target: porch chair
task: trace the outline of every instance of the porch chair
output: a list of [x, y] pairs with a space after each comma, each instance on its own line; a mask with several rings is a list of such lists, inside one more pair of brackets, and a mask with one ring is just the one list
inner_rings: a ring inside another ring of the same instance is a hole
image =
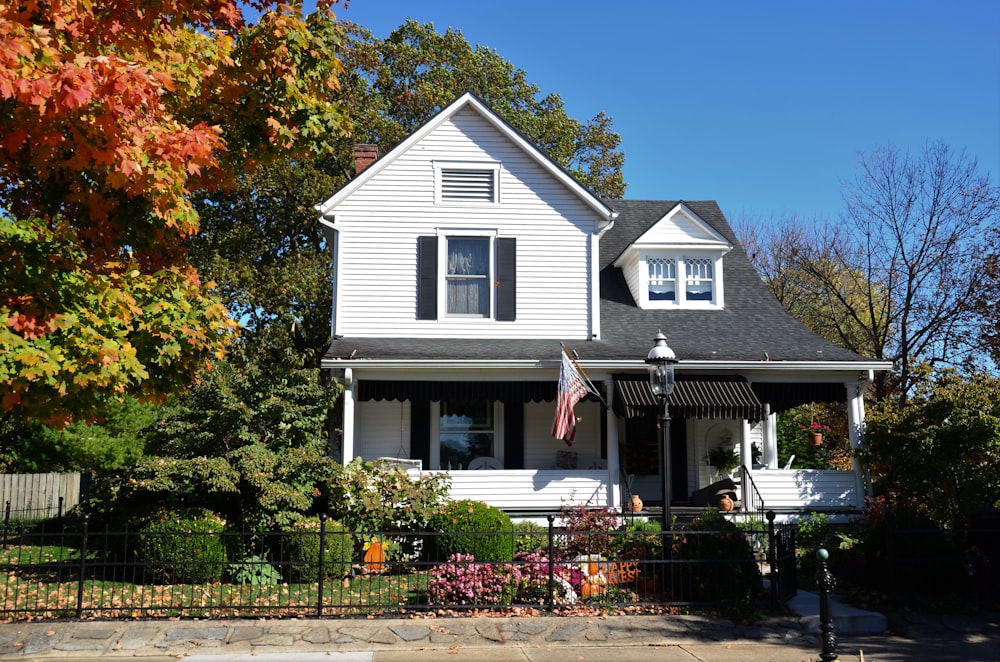
[[469, 463], [468, 468], [470, 470], [498, 470], [503, 469], [503, 464], [497, 458], [488, 456], [482, 456], [474, 459]]
[[795, 454], [792, 454], [789, 458], [784, 467], [782, 467], [786, 470], [790, 469], [795, 458]]

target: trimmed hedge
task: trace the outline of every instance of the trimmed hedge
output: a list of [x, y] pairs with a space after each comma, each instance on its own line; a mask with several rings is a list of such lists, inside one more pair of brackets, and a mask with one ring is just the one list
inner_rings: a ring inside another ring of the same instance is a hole
[[430, 562], [442, 562], [455, 554], [472, 555], [479, 563], [500, 562], [510, 562], [513, 558], [515, 547], [514, 527], [509, 516], [501, 510], [481, 502], [469, 500], [459, 500], [444, 505], [441, 511], [429, 520], [428, 529], [441, 535], [433, 535], [425, 547]]
[[225, 530], [225, 521], [212, 511], [201, 509], [188, 509], [176, 510], [160, 509], [140, 523], [136, 551], [137, 558], [147, 564], [157, 582], [168, 584], [210, 583], [220, 581], [227, 566], [227, 557], [222, 534]]
[[[313, 583], [318, 581], [319, 575], [320, 545], [320, 517], [310, 517], [299, 520], [292, 525], [285, 539], [283, 573], [291, 583]], [[349, 574], [354, 550], [354, 537], [339, 522], [328, 520], [325, 527], [324, 579], [342, 579]]]

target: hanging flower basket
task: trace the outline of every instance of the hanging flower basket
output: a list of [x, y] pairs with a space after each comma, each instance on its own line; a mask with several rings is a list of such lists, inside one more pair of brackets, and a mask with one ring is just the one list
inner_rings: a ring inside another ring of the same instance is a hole
[[830, 426], [813, 421], [808, 427], [804, 426], [800, 427], [807, 432], [812, 443], [817, 446], [822, 445], [823, 439], [823, 433], [832, 431], [831, 430]]

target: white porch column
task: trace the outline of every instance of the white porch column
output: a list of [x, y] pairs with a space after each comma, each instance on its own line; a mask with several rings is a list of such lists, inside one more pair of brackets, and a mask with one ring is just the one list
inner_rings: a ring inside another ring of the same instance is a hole
[[741, 464], [746, 466], [752, 469], [752, 454], [751, 431], [751, 425], [749, 420], [743, 420], [742, 425], [740, 443], [740, 448]]
[[[864, 391], [861, 377], [856, 381], [845, 383], [847, 394], [847, 405], [849, 441], [853, 452], [862, 447], [865, 426]], [[864, 470], [859, 459], [855, 455], [852, 459], [852, 467], [855, 477], [857, 492], [859, 500], [868, 493], [864, 478]], [[864, 504], [859, 502], [856, 506], [860, 507]]]
[[618, 430], [618, 420], [612, 408], [614, 393], [613, 381], [609, 379], [604, 381], [608, 410], [606, 416], [607, 464], [609, 475], [608, 506], [612, 508], [620, 508], [622, 504], [621, 491], [621, 479]]
[[345, 466], [355, 457], [355, 405], [356, 387], [352, 369], [347, 368], [344, 375], [344, 391], [342, 395], [344, 409], [343, 414], [342, 462]]
[[778, 469], [777, 434], [777, 414], [771, 412], [769, 403], [764, 403], [766, 417], [764, 424], [762, 446], [762, 455], [761, 462], [767, 469]]

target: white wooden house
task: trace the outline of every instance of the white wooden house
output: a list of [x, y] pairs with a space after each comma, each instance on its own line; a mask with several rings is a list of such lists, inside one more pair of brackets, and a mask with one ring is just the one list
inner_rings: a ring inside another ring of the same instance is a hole
[[[449, 471], [453, 497], [476, 498], [512, 511], [550, 511], [570, 503], [619, 506], [629, 488], [650, 504], [661, 500], [655, 401], [647, 383], [645, 357], [660, 330], [678, 356], [676, 391], [671, 395], [672, 502], [679, 505], [712, 480], [705, 458], [710, 448], [729, 444], [740, 453], [768, 507], [811, 510], [860, 507], [863, 491], [862, 471], [808, 472], [777, 467], [775, 413], [807, 402], [847, 401], [852, 445], [860, 444], [864, 421], [863, 393], [874, 372], [890, 366], [854, 354], [817, 337], [789, 315], [761, 282], [715, 202], [601, 200], [593, 195], [472, 94], [465, 94], [372, 164], [317, 208], [335, 260], [331, 346], [322, 363], [345, 383], [338, 459], [391, 457], [409, 460], [422, 471]], [[611, 407], [591, 398], [576, 405], [577, 437], [571, 449], [551, 436], [562, 342], [572, 351]], [[764, 451], [759, 465], [750, 462], [752, 443]]]

